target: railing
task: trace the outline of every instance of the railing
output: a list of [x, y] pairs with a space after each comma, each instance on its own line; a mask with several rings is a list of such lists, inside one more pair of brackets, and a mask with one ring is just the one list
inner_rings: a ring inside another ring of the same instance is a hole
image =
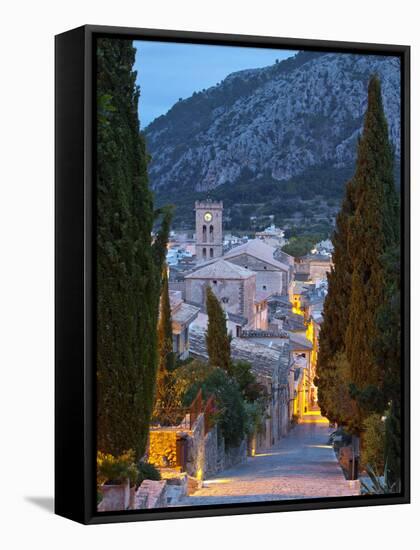
[[211, 395], [207, 400], [203, 407], [203, 400], [202, 391], [200, 388], [194, 400], [188, 408], [172, 408], [163, 410], [157, 419], [156, 417], [152, 423], [152, 427], [166, 427], [179, 428], [189, 430], [191, 431], [200, 414], [204, 414], [205, 435], [213, 428], [215, 421], [215, 416], [217, 412], [215, 396]]
[[174, 427], [186, 429], [190, 430], [190, 417], [188, 408], [165, 408], [157, 417], [153, 418], [152, 422], [151, 427]]
[[197, 394], [189, 409], [190, 425], [190, 430], [194, 424], [198, 418], [198, 417], [202, 411], [202, 393], [201, 389], [200, 389]]
[[208, 399], [205, 405], [204, 410], [204, 416], [205, 434], [207, 434], [213, 427], [215, 423], [215, 416], [217, 411], [216, 406], [216, 401], [214, 395], [211, 395]]

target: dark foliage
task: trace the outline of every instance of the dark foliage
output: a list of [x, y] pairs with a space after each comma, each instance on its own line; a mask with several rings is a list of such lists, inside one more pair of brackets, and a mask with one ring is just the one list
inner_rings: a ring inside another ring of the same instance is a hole
[[118, 456], [126, 449], [133, 449], [137, 461], [144, 454], [154, 397], [157, 365], [157, 326], [162, 268], [166, 250], [165, 246], [169, 228], [169, 216], [164, 217], [160, 233], [153, 244], [151, 235], [156, 216], [147, 177], [147, 157], [143, 140], [139, 133], [138, 107], [139, 91], [135, 83], [137, 74], [132, 70], [136, 51], [129, 40], [99, 39], [97, 57], [97, 283], [97, 408], [98, 450]]
[[216, 397], [217, 417], [217, 421], [227, 446], [236, 446], [240, 444], [245, 434], [247, 418], [244, 402], [239, 386], [236, 381], [229, 376], [225, 371], [220, 368], [216, 368], [207, 366], [203, 372], [204, 377], [190, 384], [183, 398], [184, 405], [189, 406], [196, 396], [199, 389], [201, 388], [204, 400], [208, 399], [212, 395]]
[[165, 410], [170, 405], [172, 393], [172, 378], [171, 374], [175, 367], [175, 355], [173, 351], [173, 340], [171, 311], [169, 295], [168, 272], [165, 264], [163, 271], [162, 280], [162, 289], [160, 303], [160, 311], [158, 325], [158, 367], [156, 391], [156, 395], [153, 415], [157, 420], [161, 417]]
[[206, 342], [209, 359], [209, 364], [221, 368], [230, 374], [232, 369], [232, 364], [230, 352], [230, 339], [227, 330], [225, 313], [218, 300], [209, 286], [206, 289], [206, 307], [208, 318], [208, 323], [206, 335]]
[[144, 480], [148, 479], [152, 480], [157, 481], [161, 480], [161, 475], [158, 469], [152, 464], [143, 461], [139, 461], [137, 465], [138, 474], [136, 483], [138, 487]]
[[[372, 77], [369, 84], [368, 103], [362, 136], [359, 142], [355, 175], [347, 185], [345, 198], [338, 218], [334, 238], [334, 268], [329, 277], [329, 289], [324, 308], [324, 319], [320, 336], [320, 351], [318, 359], [318, 378], [319, 398], [322, 412], [332, 420], [345, 425], [354, 433], [361, 434], [363, 447], [366, 422], [374, 414], [386, 416], [383, 456], [382, 464], [388, 461], [390, 474], [396, 482], [399, 476], [400, 436], [400, 358], [399, 203], [394, 178], [394, 159], [383, 109], [379, 79]], [[345, 399], [337, 399], [337, 387], [345, 388]]]

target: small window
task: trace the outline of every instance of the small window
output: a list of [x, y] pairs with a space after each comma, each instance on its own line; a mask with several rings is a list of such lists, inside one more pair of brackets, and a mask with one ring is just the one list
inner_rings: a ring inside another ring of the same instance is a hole
[[207, 252], [206, 248], [203, 248], [203, 258], [206, 258], [207, 254]]
[[267, 266], [264, 266], [264, 270], [267, 270]]
[[248, 266], [247, 265], [244, 266], [246, 270], [247, 268], [248, 270]]
[[267, 289], [266, 285], [264, 285], [262, 286], [263, 290], [267, 290]]
[[210, 258], [213, 258], [214, 256], [214, 252], [213, 248], [210, 248]]
[[229, 302], [229, 298], [227, 297], [222, 297], [222, 302], [227, 304]]
[[216, 285], [217, 285], [217, 280], [213, 280], [213, 284]]

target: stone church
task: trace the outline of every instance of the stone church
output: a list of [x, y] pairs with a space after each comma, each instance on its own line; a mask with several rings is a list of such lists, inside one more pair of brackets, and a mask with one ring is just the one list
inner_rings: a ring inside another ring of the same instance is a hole
[[253, 239], [242, 245], [233, 248], [224, 255], [224, 259], [235, 264], [251, 270], [256, 273], [256, 286], [258, 291], [273, 294], [287, 295], [293, 276], [293, 266], [282, 262], [275, 258], [276, 249], [259, 239]]
[[256, 291], [256, 273], [220, 258], [206, 264], [189, 274], [185, 276], [185, 289], [186, 301], [204, 307], [206, 300], [206, 287], [210, 286], [230, 319], [238, 318], [238, 327], [243, 327], [257, 329], [266, 329], [268, 320], [267, 295]]

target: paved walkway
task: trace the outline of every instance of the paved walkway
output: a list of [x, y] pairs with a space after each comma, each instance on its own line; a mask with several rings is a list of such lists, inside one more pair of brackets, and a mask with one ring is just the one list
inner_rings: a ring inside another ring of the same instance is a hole
[[316, 413], [306, 415], [303, 423], [295, 426], [277, 447], [248, 458], [247, 462], [225, 471], [204, 482], [204, 486], [193, 495], [184, 498], [177, 506], [233, 503], [322, 497], [349, 496], [357, 493], [345, 479], [332, 448], [327, 442], [330, 431], [327, 420]]

